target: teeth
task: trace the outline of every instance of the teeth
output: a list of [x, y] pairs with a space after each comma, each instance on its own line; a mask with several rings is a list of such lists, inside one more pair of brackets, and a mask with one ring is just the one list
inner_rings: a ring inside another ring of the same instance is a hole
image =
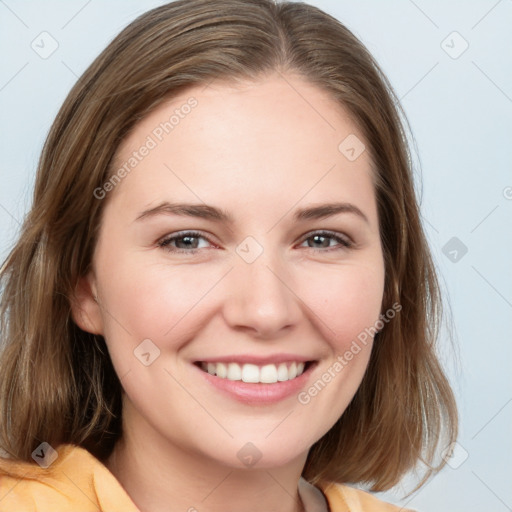
[[240, 366], [236, 363], [229, 363], [228, 365], [227, 376], [228, 380], [237, 381], [242, 379], [242, 371]]
[[281, 363], [277, 369], [277, 377], [278, 381], [284, 381], [288, 380], [288, 369], [286, 364], [282, 363]]
[[297, 366], [295, 362], [293, 362], [288, 370], [288, 379], [292, 379], [296, 377], [297, 375]]
[[210, 363], [201, 363], [201, 368], [205, 371], [212, 375], [234, 381], [242, 381], [248, 383], [273, 383], [291, 380], [301, 375], [304, 371], [305, 363], [303, 362], [280, 363], [279, 365], [269, 364], [260, 367], [254, 364], [246, 364], [240, 365], [237, 363]]
[[274, 364], [270, 364], [262, 367], [260, 371], [260, 382], [265, 383], [274, 383], [278, 381], [278, 372], [275, 365]]
[[[244, 364], [241, 371], [242, 377], [242, 381], [249, 383], [258, 383], [260, 380], [260, 371], [257, 365], [250, 364]], [[232, 363], [235, 364], [237, 363]]]
[[216, 370], [214, 371], [214, 375], [216, 374], [218, 377], [225, 378], [227, 377], [227, 369], [226, 365], [222, 363], [218, 363], [217, 365], [213, 364], [216, 366]]

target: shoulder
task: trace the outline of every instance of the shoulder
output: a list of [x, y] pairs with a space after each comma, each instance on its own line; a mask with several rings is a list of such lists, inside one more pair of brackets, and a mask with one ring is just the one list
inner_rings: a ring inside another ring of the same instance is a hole
[[330, 512], [407, 512], [407, 509], [382, 501], [375, 496], [367, 492], [347, 485], [330, 482], [322, 482], [317, 484], [324, 493], [329, 504]]
[[[85, 449], [72, 445], [61, 445], [52, 452], [52, 457], [45, 462], [52, 462], [45, 467], [40, 467], [37, 463], [22, 462], [5, 459], [0, 459], [0, 511], [5, 512], [82, 512], [94, 510], [104, 510], [110, 512], [137, 512], [136, 508], [119, 483], [104, 465]], [[49, 456], [42, 451], [42, 459]]]

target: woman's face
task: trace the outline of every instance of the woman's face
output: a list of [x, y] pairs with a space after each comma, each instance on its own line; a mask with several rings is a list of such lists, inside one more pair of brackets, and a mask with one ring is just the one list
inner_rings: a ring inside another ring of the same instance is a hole
[[325, 92], [292, 75], [274, 75], [258, 82], [235, 86], [217, 82], [192, 88], [164, 104], [139, 123], [123, 143], [116, 157], [116, 178], [94, 194], [106, 203], [91, 273], [86, 277], [80, 312], [73, 315], [82, 328], [103, 335], [125, 392], [123, 407], [125, 431], [145, 446], [173, 447], [201, 458], [235, 467], [257, 463], [260, 467], [273, 467], [304, 458], [311, 445], [324, 435], [343, 413], [360, 384], [370, 356], [372, 340], [366, 333], [379, 319], [384, 283], [384, 268], [370, 158], [363, 145], [361, 133], [349, 117]]

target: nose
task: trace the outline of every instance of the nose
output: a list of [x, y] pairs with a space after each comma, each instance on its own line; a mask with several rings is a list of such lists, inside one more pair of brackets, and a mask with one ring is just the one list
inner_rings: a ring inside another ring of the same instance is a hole
[[228, 325], [233, 329], [246, 332], [257, 338], [272, 338], [292, 329], [300, 320], [302, 311], [300, 298], [295, 294], [293, 275], [287, 267], [275, 258], [269, 258], [264, 254], [251, 264], [241, 260], [237, 261], [234, 271], [230, 272], [223, 309], [224, 318]]

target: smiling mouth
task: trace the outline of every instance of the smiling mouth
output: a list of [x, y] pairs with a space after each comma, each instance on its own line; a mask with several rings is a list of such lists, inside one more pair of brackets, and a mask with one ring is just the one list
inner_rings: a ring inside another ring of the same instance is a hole
[[227, 363], [219, 362], [205, 362], [199, 361], [194, 364], [204, 371], [214, 376], [232, 381], [241, 381], [247, 383], [256, 383], [269, 384], [294, 380], [305, 372], [315, 361], [300, 362], [296, 361], [284, 362], [277, 364], [267, 364], [263, 365], [247, 364], [241, 364], [234, 362]]

